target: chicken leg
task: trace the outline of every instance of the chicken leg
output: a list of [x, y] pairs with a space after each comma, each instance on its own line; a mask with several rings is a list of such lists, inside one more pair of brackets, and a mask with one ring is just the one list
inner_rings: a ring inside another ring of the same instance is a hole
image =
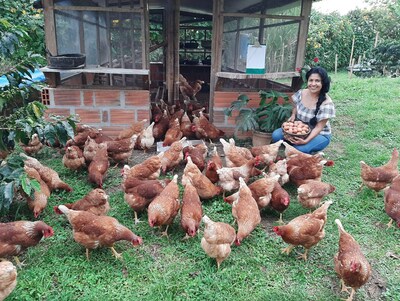
[[217, 263], [217, 268], [219, 271], [220, 265], [222, 263], [223, 259], [218, 258], [216, 259]]
[[135, 225], [139, 223], [141, 221], [139, 219], [136, 211], [134, 211], [134, 213]]
[[89, 250], [90, 249], [86, 248], [86, 257], [89, 262]]
[[17, 256], [14, 256], [14, 259], [16, 263], [19, 268], [23, 268], [21, 267], [25, 265], [22, 261], [21, 263], [19, 259]]
[[305, 249], [305, 250], [304, 254], [299, 255], [297, 258], [300, 259], [305, 259], [303, 260], [307, 261], [307, 256], [309, 249]]
[[351, 288], [351, 292], [349, 297], [347, 297], [349, 298], [345, 300], [347, 301], [352, 301], [355, 293], [355, 289], [353, 288]]
[[295, 246], [293, 245], [289, 245], [289, 246], [281, 250], [281, 253], [286, 253], [288, 255], [292, 250]]
[[111, 247], [110, 248], [112, 252], [114, 257], [115, 255], [116, 259], [121, 259], [122, 257], [121, 253], [116, 252], [116, 251], [113, 246]]
[[167, 236], [168, 239], [169, 237], [167, 231], [169, 227], [169, 225], [167, 225], [165, 231], [164, 230], [161, 234], [161, 236]]
[[390, 219], [389, 223], [387, 225], [387, 229], [391, 228], [392, 227], [393, 219]]
[[277, 220], [278, 224], [283, 225], [285, 225], [285, 222], [283, 220], [283, 215], [284, 214], [280, 213], [280, 217], [278, 221]]
[[349, 293], [348, 287], [346, 286], [343, 279], [341, 279], [341, 292], [345, 292]]

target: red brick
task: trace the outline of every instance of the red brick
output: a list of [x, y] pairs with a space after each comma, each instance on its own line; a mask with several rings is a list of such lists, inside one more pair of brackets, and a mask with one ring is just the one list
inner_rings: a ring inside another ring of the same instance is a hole
[[142, 121], [140, 120], [147, 119], [149, 122], [150, 118], [150, 110], [137, 110], [137, 121]]
[[66, 109], [54, 108], [48, 108], [45, 113], [47, 118], [49, 114], [56, 115], [64, 116], [66, 117], [70, 115], [71, 115], [70, 109], [64, 108]]
[[109, 115], [108, 111], [103, 111], [102, 114], [102, 122], [107, 123], [109, 120]]
[[[221, 108], [226, 108], [230, 106], [233, 101], [237, 100], [237, 97], [242, 93], [234, 92], [223, 92], [217, 91], [214, 95], [214, 107]], [[250, 99], [250, 101], [248, 105], [250, 107], [257, 107], [259, 104], [260, 99], [259, 94], [258, 92], [250, 92], [246, 93], [243, 94], [246, 94]], [[286, 93], [289, 97], [290, 98], [292, 94], [293, 96], [293, 92], [288, 92]], [[282, 103], [284, 99], [280, 98], [277, 103]]]
[[94, 91], [95, 97], [95, 104], [97, 107], [102, 106], [121, 106], [120, 99], [120, 91], [118, 90], [96, 90]]
[[83, 94], [83, 102], [84, 106], [93, 106], [94, 104], [94, 95], [93, 91], [89, 91], [91, 90], [87, 91], [84, 91]]
[[227, 124], [232, 125], [236, 125], [236, 117], [234, 116], [230, 117], [228, 117], [227, 122]]
[[106, 135], [110, 136], [112, 138], [116, 138], [121, 131], [126, 128], [126, 126], [114, 127], [116, 126], [113, 126], [109, 127], [102, 127], [102, 132]]
[[117, 125], [118, 124], [123, 124], [128, 125], [132, 124], [135, 120], [134, 119], [135, 115], [133, 110], [121, 110], [114, 109], [110, 110], [110, 120], [111, 124]]
[[125, 105], [128, 106], [149, 106], [150, 102], [150, 95], [148, 90], [134, 90], [130, 91], [124, 90], [125, 96]]
[[213, 123], [217, 123], [221, 124], [225, 123], [225, 116], [223, 111], [214, 111], [213, 114]]
[[55, 105], [74, 106], [79, 106], [81, 105], [80, 94], [80, 90], [64, 89], [55, 89], [53, 90], [54, 96], [54, 101]]
[[[237, 100], [238, 96], [242, 93], [238, 92], [224, 92], [216, 91], [214, 95], [214, 107], [224, 108], [228, 108], [231, 104], [233, 101]], [[259, 98], [258, 92], [248, 92], [250, 93], [245, 93], [248, 97], [256, 102], [258, 102]]]
[[83, 109], [76, 109], [75, 112], [79, 115], [81, 122], [86, 123], [100, 123], [101, 121], [101, 111], [99, 110], [93, 110], [87, 109], [89, 110]]

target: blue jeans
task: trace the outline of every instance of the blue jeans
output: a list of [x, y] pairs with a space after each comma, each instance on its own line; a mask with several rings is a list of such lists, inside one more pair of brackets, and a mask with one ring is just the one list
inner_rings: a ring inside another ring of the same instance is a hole
[[[320, 151], [327, 147], [329, 144], [331, 139], [331, 135], [322, 135], [320, 134], [314, 138], [309, 142], [307, 144], [301, 145], [291, 145], [301, 152], [310, 154], [313, 153]], [[272, 142], [276, 142], [280, 140], [284, 140], [283, 132], [281, 128], [277, 128], [272, 134]]]

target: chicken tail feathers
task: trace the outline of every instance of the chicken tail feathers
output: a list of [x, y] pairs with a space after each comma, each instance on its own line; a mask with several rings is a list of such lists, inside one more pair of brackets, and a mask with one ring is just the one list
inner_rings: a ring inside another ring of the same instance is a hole
[[339, 219], [335, 219], [335, 223], [337, 224], [339, 232], [340, 232], [340, 234], [347, 232], [345, 231], [341, 222]]
[[68, 215], [68, 214], [70, 210], [71, 209], [69, 209], [64, 205], [59, 205], [57, 209], [63, 214]]

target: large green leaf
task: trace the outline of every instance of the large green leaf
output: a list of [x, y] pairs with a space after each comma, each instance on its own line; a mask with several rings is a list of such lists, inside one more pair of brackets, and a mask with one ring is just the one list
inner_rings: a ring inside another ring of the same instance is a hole
[[53, 125], [54, 124], [48, 124], [46, 125], [43, 132], [44, 132], [45, 139], [49, 142], [50, 145], [54, 145], [57, 140], [57, 135], [56, 130]]
[[61, 122], [63, 126], [65, 131], [69, 138], [73, 138], [74, 136], [74, 129], [68, 121], [61, 121]]
[[12, 182], [8, 183], [4, 186], [4, 192], [3, 190], [4, 196], [4, 207], [8, 209], [10, 205], [12, 202], [14, 195], [14, 183]]

